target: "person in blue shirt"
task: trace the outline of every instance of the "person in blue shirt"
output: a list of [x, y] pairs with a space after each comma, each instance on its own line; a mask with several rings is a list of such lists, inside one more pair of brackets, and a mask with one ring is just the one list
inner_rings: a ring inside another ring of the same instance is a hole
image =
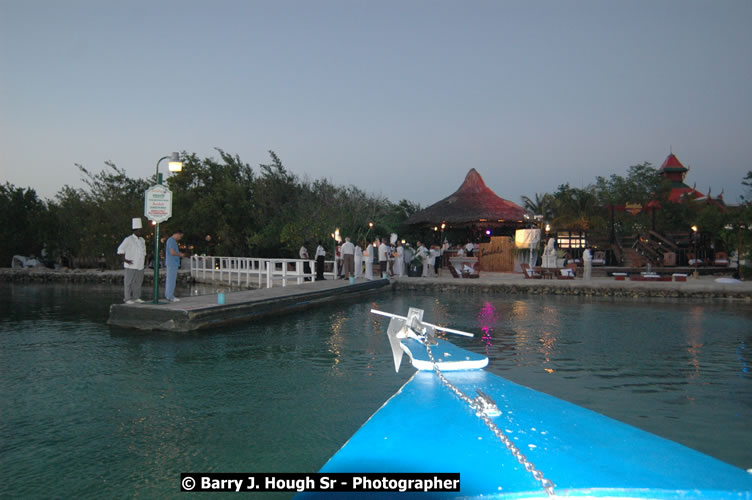
[[180, 258], [185, 255], [179, 251], [178, 242], [183, 238], [183, 230], [176, 230], [166, 242], [165, 261], [167, 271], [165, 287], [165, 296], [168, 301], [175, 302], [180, 300], [174, 296], [174, 294], [176, 284], [177, 272], [180, 265]]

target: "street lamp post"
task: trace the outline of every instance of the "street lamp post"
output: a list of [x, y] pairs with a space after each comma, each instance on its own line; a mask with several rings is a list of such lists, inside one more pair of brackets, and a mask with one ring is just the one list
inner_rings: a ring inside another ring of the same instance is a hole
[[[158, 221], [155, 226], [155, 239], [154, 262], [154, 284], [153, 303], [158, 305], [159, 283], [159, 252], [160, 224]], [[159, 165], [161, 161], [169, 158], [168, 169], [172, 172], [180, 172], [182, 169], [182, 161], [180, 160], [179, 153], [174, 152], [170, 155], [164, 156], [157, 161], [156, 166], [155, 179], [157, 184], [162, 184], [162, 177], [159, 171]]]
[[698, 252], [698, 248], [697, 235], [698, 229], [697, 225], [694, 225], [690, 227], [693, 232], [694, 254], [694, 270], [693, 277], [697, 279], [699, 275], [697, 269], [699, 257]]

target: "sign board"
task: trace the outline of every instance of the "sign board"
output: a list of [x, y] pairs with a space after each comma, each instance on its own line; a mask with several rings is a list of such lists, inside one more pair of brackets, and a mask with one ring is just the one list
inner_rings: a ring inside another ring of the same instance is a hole
[[630, 213], [630, 214], [635, 215], [639, 214], [642, 210], [643, 208], [641, 204], [635, 203], [628, 203], [626, 204], [625, 205], [625, 210]]
[[536, 246], [539, 244], [541, 236], [541, 229], [518, 229], [515, 233], [515, 245], [517, 249], [529, 249], [531, 245]]
[[145, 196], [144, 215], [150, 220], [159, 223], [166, 221], [172, 216], [172, 193], [166, 186], [159, 184], [151, 186], [146, 192]]

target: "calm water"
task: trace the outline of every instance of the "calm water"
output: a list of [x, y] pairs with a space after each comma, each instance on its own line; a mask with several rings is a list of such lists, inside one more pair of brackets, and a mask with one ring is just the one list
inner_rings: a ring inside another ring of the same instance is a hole
[[0, 291], [0, 435], [0, 497], [179, 497], [179, 473], [188, 471], [285, 472], [316, 471], [370, 415], [407, 380], [412, 369], [406, 365], [395, 375], [385, 334], [386, 322], [367, 313], [371, 307], [405, 313], [409, 305], [425, 308], [429, 320], [477, 332], [476, 339], [453, 338], [460, 345], [490, 355], [491, 371], [523, 384], [595, 410], [695, 448], [743, 468], [752, 467], [752, 306], [745, 304], [703, 304], [696, 302], [615, 302], [593, 299], [467, 295], [383, 294], [364, 300], [199, 334], [179, 335], [112, 330], [105, 325], [109, 303], [120, 300], [121, 289], [75, 286], [1, 286]]

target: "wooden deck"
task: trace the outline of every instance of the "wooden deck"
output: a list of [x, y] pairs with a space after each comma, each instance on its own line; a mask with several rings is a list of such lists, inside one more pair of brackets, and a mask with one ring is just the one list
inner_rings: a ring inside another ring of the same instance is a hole
[[140, 304], [111, 304], [108, 324], [112, 326], [145, 330], [159, 330], [177, 332], [183, 332], [214, 327], [231, 323], [250, 321], [266, 316], [304, 309], [328, 302], [339, 301], [379, 290], [385, 290], [390, 283], [388, 279], [369, 281], [361, 279], [352, 284], [345, 280], [328, 280], [281, 287], [225, 293], [225, 304], [219, 305], [215, 294], [198, 296], [180, 297], [180, 301], [171, 303], [163, 300], [157, 305], [149, 302]]

